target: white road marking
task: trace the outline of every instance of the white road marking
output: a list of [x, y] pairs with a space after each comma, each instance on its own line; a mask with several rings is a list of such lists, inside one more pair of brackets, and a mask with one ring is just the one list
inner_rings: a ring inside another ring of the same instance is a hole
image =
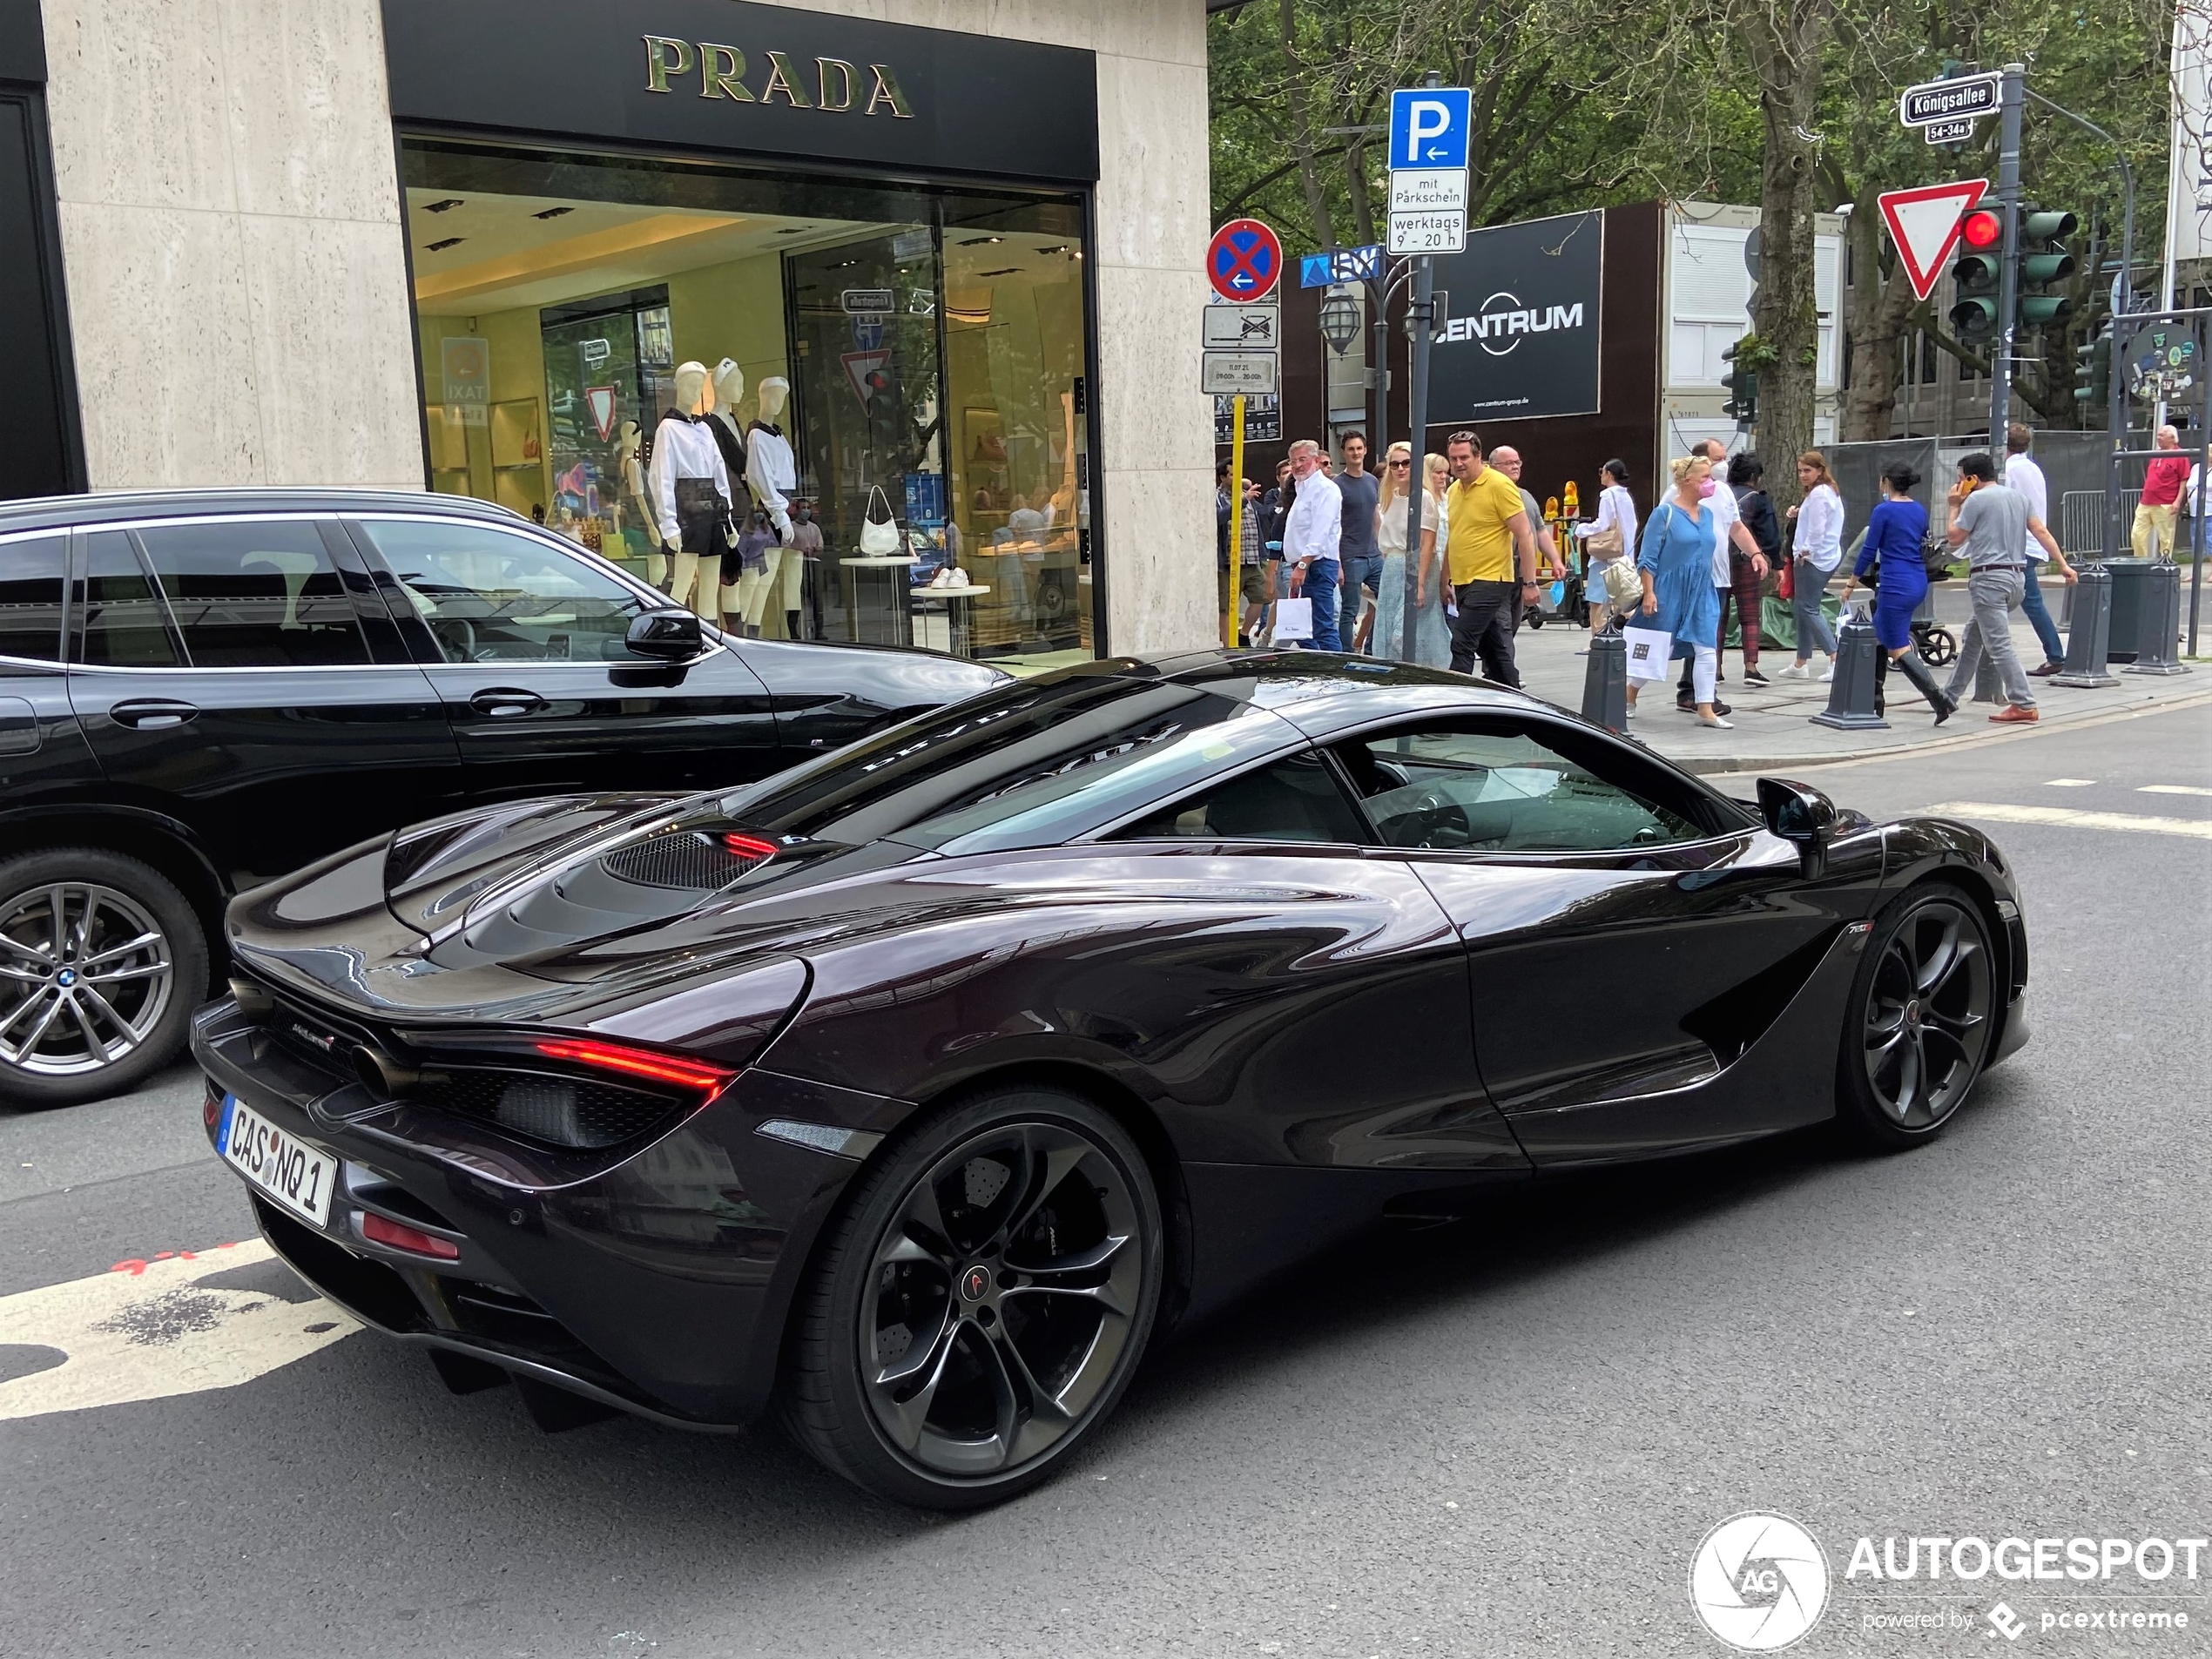
[[2212, 797], [2212, 787], [2174, 785], [2154, 784], [2140, 786], [2137, 792], [2145, 792], [2198, 797]]
[[317, 1296], [294, 1303], [263, 1291], [206, 1285], [199, 1281], [275, 1259], [269, 1244], [260, 1238], [148, 1262], [128, 1261], [104, 1274], [0, 1297], [0, 1343], [51, 1349], [65, 1356], [62, 1362], [0, 1384], [0, 1421], [233, 1387], [318, 1352], [361, 1328], [347, 1315]]
[[2172, 834], [2212, 840], [2212, 819], [2196, 820], [2175, 818], [1969, 801], [1949, 801], [1923, 809], [1926, 815], [2003, 822], [2047, 825], [2101, 830]]
[[2058, 778], [2046, 780], [2046, 786], [2060, 787], [2077, 787], [2092, 786], [2096, 780], [2089, 779]]

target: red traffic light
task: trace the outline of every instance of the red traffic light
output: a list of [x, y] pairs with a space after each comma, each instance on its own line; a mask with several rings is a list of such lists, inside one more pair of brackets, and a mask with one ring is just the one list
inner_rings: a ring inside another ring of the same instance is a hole
[[2003, 240], [2003, 222], [1999, 213], [1986, 209], [1977, 209], [1966, 214], [1961, 220], [1961, 239], [1966, 246], [1978, 251], [1998, 246]]

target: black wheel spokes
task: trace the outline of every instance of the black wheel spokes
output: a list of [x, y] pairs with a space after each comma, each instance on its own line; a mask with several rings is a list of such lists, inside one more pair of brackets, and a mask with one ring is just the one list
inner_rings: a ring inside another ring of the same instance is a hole
[[1863, 1030], [1865, 1072], [1882, 1110], [1902, 1126], [1925, 1129], [1942, 1120], [1960, 1103], [1977, 1072], [1989, 1030], [1991, 979], [1988, 955], [1979, 928], [1964, 909], [1939, 901], [1913, 913], [1886, 944], [1868, 996]]
[[[900, 1451], [940, 1474], [981, 1476], [1015, 1467], [1043, 1453], [1075, 1426], [1104, 1389], [1127, 1343], [1144, 1271], [1135, 1204], [1114, 1163], [1081, 1134], [1057, 1123], [1017, 1123], [976, 1136], [940, 1158], [910, 1191], [878, 1247], [860, 1325], [865, 1386], [880, 1425]], [[916, 1289], [942, 1285], [941, 1300]]]

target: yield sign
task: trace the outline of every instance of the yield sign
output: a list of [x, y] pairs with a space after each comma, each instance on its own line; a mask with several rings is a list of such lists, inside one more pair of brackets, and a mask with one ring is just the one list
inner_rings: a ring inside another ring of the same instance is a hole
[[1232, 303], [1261, 300], [1274, 288], [1282, 273], [1284, 256], [1279, 239], [1267, 225], [1249, 218], [1230, 220], [1216, 232], [1209, 246], [1205, 263], [1206, 274], [1216, 293]]
[[1886, 192], [1878, 197], [1879, 206], [1918, 300], [1927, 300], [1959, 239], [1961, 216], [1978, 204], [1988, 186], [1986, 179], [1971, 179]]
[[604, 442], [610, 437], [618, 405], [620, 388], [615, 386], [593, 386], [585, 388], [587, 408], [594, 423], [599, 439]]

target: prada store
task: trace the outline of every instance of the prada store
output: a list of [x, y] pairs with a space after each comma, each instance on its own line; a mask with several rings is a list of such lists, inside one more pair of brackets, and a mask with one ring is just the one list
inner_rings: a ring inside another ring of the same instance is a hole
[[[1196, 320], [1183, 315], [1205, 239], [1204, 0], [1155, 7], [1150, 30], [1110, 0], [1040, 0], [1031, 40], [997, 32], [991, 0], [866, 8], [974, 18], [971, 31], [739, 0], [333, 0], [327, 8], [240, 0], [282, 25], [266, 51], [277, 83], [179, 38], [151, 46], [232, 82], [233, 125], [307, 126], [233, 147], [227, 199], [241, 221], [276, 217], [301, 167], [346, 175], [319, 194], [340, 259], [254, 259], [251, 235], [287, 236], [283, 226], [245, 225], [248, 331], [298, 334], [299, 370], [360, 393], [351, 438], [301, 458], [270, 433], [287, 340], [257, 341], [249, 452], [197, 457], [188, 409], [165, 454], [86, 418], [90, 483], [397, 483], [497, 502], [637, 572], [732, 631], [923, 646], [1035, 671], [1117, 651], [1201, 643], [1211, 636], [1207, 401], [1197, 392]], [[59, 207], [80, 386], [126, 354], [80, 298], [99, 253], [72, 170], [67, 83], [104, 53], [128, 70], [124, 0], [44, 0]], [[1101, 221], [1117, 198], [1161, 188], [1130, 172], [1130, 132], [1139, 123], [1164, 159], [1171, 139], [1193, 150], [1197, 169], [1131, 226]], [[329, 54], [379, 37], [386, 77], [373, 121], [340, 106], [374, 79]], [[1165, 81], [1190, 94], [1171, 113], [1102, 105], [1102, 74], [1115, 86]], [[1131, 594], [1110, 595], [1109, 497], [1123, 527]], [[1133, 337], [1100, 340], [1102, 280]], [[374, 257], [379, 236], [355, 219], [397, 226], [396, 270]], [[377, 125], [389, 136], [383, 180], [359, 156]], [[183, 246], [181, 280], [220, 287]], [[1122, 475], [1101, 467], [1109, 436], [1125, 444]], [[1125, 178], [1102, 182], [1102, 131]], [[1190, 627], [1160, 600], [1189, 587]], [[254, 317], [254, 283], [282, 284]], [[385, 332], [401, 300], [407, 336]]]

